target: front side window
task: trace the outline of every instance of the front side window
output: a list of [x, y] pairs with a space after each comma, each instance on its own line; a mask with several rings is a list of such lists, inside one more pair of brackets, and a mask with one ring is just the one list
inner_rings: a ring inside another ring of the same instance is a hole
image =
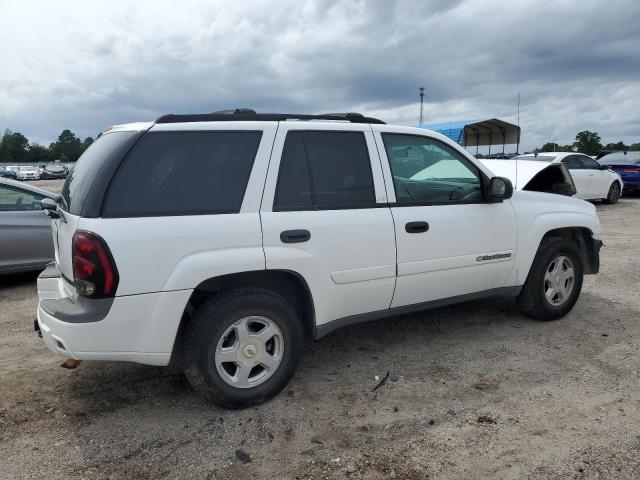
[[367, 208], [375, 205], [375, 195], [369, 155], [364, 134], [360, 132], [330, 131], [289, 131], [286, 137], [281, 160], [274, 202], [274, 211], [291, 210], [298, 210], [354, 208]]
[[38, 210], [42, 209], [41, 200], [42, 202], [43, 197], [38, 195], [15, 189], [0, 186], [0, 211], [15, 211]]
[[585, 169], [594, 169], [599, 170], [600, 168], [599, 164], [594, 160], [590, 158], [585, 156], [581, 156], [580, 159], [582, 162], [584, 170]]
[[477, 168], [461, 154], [449, 146], [434, 139], [415, 135], [393, 134], [386, 133], [382, 135], [393, 178], [397, 204], [442, 203], [463, 203], [483, 200], [483, 195], [480, 174]]
[[151, 132], [146, 135], [126, 158], [115, 175], [106, 197], [102, 214], [107, 217], [127, 217], [160, 216], [236, 213], [240, 210], [246, 188], [261, 138], [261, 131], [200, 131], [196, 132]]

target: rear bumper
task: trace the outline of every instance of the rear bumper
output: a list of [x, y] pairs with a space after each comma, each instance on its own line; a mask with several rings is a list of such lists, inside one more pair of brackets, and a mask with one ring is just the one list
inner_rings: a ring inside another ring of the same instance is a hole
[[55, 267], [48, 266], [38, 279], [38, 289], [39, 301], [37, 313], [37, 325], [45, 345], [53, 352], [64, 357], [82, 360], [104, 360], [127, 361], [151, 365], [165, 366], [169, 363], [177, 330], [186, 304], [191, 294], [191, 290], [184, 290], [117, 297], [109, 300], [108, 309], [104, 302], [77, 298], [72, 288], [60, 275], [56, 276]]

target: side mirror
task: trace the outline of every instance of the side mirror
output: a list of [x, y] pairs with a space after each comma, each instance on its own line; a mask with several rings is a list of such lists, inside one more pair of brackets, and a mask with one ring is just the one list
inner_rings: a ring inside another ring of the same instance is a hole
[[511, 182], [509, 179], [502, 177], [492, 177], [489, 184], [488, 195], [489, 199], [496, 202], [500, 202], [504, 200], [512, 197], [513, 193], [513, 187]]
[[57, 210], [57, 204], [53, 199], [49, 198], [43, 198], [41, 202], [42, 207], [44, 210], [55, 211]]

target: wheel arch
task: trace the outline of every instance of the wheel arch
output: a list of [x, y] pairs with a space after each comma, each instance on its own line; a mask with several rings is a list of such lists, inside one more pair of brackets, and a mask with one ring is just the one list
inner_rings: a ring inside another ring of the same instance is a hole
[[585, 274], [589, 274], [596, 273], [599, 268], [599, 256], [592, 238], [595, 232], [592, 226], [576, 224], [570, 226], [556, 226], [540, 230], [533, 236], [534, 229], [531, 230], [531, 239], [526, 246], [522, 247], [526, 255], [520, 255], [517, 261], [515, 272], [517, 276], [515, 280], [517, 285], [523, 285], [527, 278], [536, 254], [542, 245], [551, 238], [565, 238], [575, 243], [581, 254]]
[[305, 339], [309, 339], [313, 337], [315, 329], [315, 311], [312, 294], [307, 282], [300, 273], [290, 270], [257, 270], [221, 275], [208, 278], [196, 286], [188, 300], [177, 330], [172, 351], [170, 365], [177, 369], [181, 369], [184, 334], [186, 328], [189, 323], [193, 313], [206, 299], [221, 292], [244, 287], [253, 287], [264, 288], [274, 292], [291, 302], [303, 324]]

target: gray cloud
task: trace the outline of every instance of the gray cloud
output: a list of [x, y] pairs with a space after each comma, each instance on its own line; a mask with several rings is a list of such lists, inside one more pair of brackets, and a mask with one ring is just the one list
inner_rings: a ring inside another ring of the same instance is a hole
[[524, 149], [549, 141], [569, 143], [578, 130], [596, 129], [606, 141], [640, 141], [640, 35], [636, 20], [640, 17], [639, 1], [519, 1], [477, 0], [455, 1], [289, 1], [217, 2], [203, 1], [103, 2], [45, 2], [4, 0], [0, 6], [0, 43], [3, 47], [3, 73], [0, 77], [0, 128], [10, 128], [45, 143], [53, 140], [62, 128], [70, 128], [82, 136], [93, 135], [109, 124], [152, 119], [164, 113], [201, 112], [237, 106], [250, 106], [262, 111], [361, 111], [395, 123], [416, 124], [418, 115], [417, 86], [426, 86], [426, 120], [432, 122], [494, 115], [515, 122], [517, 93], [522, 92], [521, 117]]

